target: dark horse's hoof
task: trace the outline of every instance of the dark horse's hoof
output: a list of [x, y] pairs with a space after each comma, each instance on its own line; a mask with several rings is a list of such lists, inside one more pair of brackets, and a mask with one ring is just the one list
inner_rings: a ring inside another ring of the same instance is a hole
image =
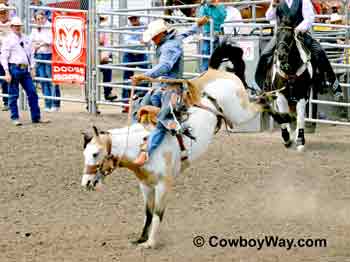
[[288, 128], [281, 128], [281, 133], [283, 140], [284, 145], [287, 149], [288, 148], [292, 145], [292, 141], [290, 139], [290, 135], [288, 130], [286, 129]]
[[290, 140], [286, 142], [284, 142], [284, 146], [287, 148], [290, 148], [292, 144], [292, 141]]
[[131, 241], [131, 244], [136, 245], [142, 244], [143, 243], [147, 241], [147, 239], [145, 238], [138, 238], [140, 239]]

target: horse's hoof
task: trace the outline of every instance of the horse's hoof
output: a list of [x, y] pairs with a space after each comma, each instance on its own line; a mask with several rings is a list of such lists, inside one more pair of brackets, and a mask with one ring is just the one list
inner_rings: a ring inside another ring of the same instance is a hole
[[305, 151], [305, 146], [303, 145], [299, 145], [295, 148], [297, 148], [297, 151], [301, 153]]
[[290, 140], [286, 142], [284, 142], [284, 146], [287, 148], [290, 148], [292, 144], [292, 141]]
[[151, 249], [155, 248], [155, 243], [150, 241], [146, 241], [146, 242], [139, 244], [138, 247], [145, 249]]
[[147, 240], [148, 239], [138, 238], [140, 239], [130, 241], [131, 244], [136, 246], [146, 242]]

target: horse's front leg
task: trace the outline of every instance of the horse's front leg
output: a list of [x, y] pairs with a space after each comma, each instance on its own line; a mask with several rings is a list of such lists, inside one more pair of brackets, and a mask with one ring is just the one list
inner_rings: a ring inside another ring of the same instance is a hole
[[[292, 145], [292, 141], [290, 138], [290, 132], [289, 134], [290, 128], [290, 123], [283, 123], [279, 126], [281, 126], [281, 133], [284, 145], [288, 148]], [[280, 93], [278, 93], [276, 102], [277, 104], [277, 106], [278, 112], [283, 113], [289, 113], [289, 107], [288, 102], [284, 95]]]
[[154, 198], [155, 193], [154, 189], [141, 183], [140, 184], [140, 189], [142, 192], [144, 200], [144, 206], [145, 214], [144, 225], [140, 238], [135, 241], [132, 241], [133, 244], [140, 244], [146, 242], [148, 239], [149, 232], [150, 226], [152, 222], [152, 219], [154, 207]]
[[173, 177], [172, 175], [169, 175], [162, 177], [158, 183], [155, 187], [155, 195], [154, 208], [151, 228], [148, 239], [145, 243], [139, 245], [145, 248], [155, 248], [157, 244], [158, 236], [159, 234], [160, 224], [163, 218], [167, 201], [168, 195], [171, 190], [173, 182]]
[[297, 111], [297, 130], [296, 135], [297, 133], [296, 140], [296, 146], [298, 151], [301, 152], [304, 150], [305, 140], [304, 134], [305, 120], [305, 115], [306, 101], [304, 98], [299, 100], [296, 107]]

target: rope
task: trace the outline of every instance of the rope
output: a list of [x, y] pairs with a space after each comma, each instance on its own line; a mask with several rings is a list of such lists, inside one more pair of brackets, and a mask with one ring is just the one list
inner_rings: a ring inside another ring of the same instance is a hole
[[123, 152], [122, 156], [125, 156], [126, 151], [128, 147], [129, 142], [130, 130], [132, 114], [133, 106], [133, 99], [132, 99], [134, 95], [135, 87], [136, 86], [132, 85], [131, 90], [129, 101], [128, 115], [127, 124], [127, 130], [126, 145]]

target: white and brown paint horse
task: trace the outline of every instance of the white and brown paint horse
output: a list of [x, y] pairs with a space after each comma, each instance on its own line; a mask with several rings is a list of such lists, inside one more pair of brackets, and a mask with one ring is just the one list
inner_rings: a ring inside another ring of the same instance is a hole
[[[189, 112], [189, 117], [185, 124], [191, 127], [191, 133], [197, 140], [192, 140], [184, 136], [184, 143], [188, 151], [187, 166], [181, 160], [181, 151], [177, 139], [173, 136], [167, 135], [162, 143], [142, 168], [132, 164], [140, 152], [140, 147], [144, 140], [148, 136], [150, 131], [140, 124], [134, 124], [128, 127], [110, 130], [106, 133], [100, 133], [95, 127], [93, 137], [85, 136], [84, 150], [85, 166], [81, 184], [88, 189], [98, 189], [102, 187], [103, 178], [119, 167], [127, 168], [133, 172], [137, 178], [144, 198], [145, 220], [141, 236], [135, 243], [146, 248], [152, 248], [156, 246], [161, 222], [163, 217], [167, 202], [168, 196], [172, 189], [175, 179], [186, 167], [191, 164], [204, 154], [213, 138], [218, 121], [217, 115], [207, 110], [197, 107], [190, 107]], [[211, 68], [199, 78], [191, 80], [193, 84], [215, 99], [217, 104], [222, 110], [223, 114], [233, 123], [237, 125], [252, 119], [263, 110], [263, 106], [250, 102], [248, 95], [241, 80], [235, 74], [219, 71]], [[217, 109], [213, 102], [204, 95], [201, 99], [202, 104], [216, 111]], [[237, 60], [244, 64], [242, 58], [243, 50], [239, 49]]]

